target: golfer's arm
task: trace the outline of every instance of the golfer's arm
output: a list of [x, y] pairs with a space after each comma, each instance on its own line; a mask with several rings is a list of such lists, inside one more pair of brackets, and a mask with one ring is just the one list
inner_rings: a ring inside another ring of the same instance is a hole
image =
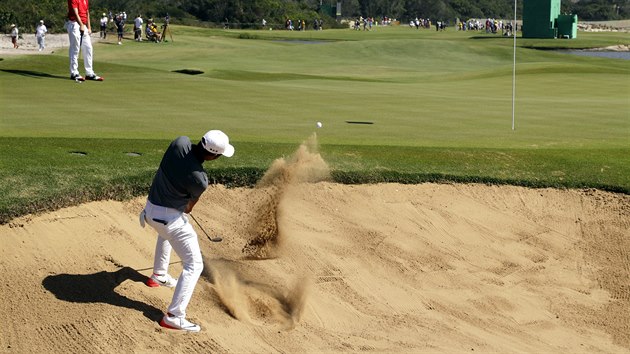
[[77, 23], [81, 26], [85, 25], [82, 22], [78, 12], [78, 8], [73, 8], [73, 10]]
[[198, 201], [200, 199], [196, 198], [198, 199], [193, 199], [189, 201], [186, 207], [185, 212], [187, 214], [189, 214], [192, 210], [195, 205]]
[[88, 10], [87, 17], [87, 22], [88, 34], [91, 34], [91, 23], [89, 11]]

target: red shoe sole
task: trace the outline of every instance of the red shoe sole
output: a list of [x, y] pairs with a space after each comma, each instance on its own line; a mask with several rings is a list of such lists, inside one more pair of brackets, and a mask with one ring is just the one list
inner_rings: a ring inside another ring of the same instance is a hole
[[159, 326], [169, 329], [179, 330], [178, 328], [171, 326], [166, 323], [165, 323], [164, 319], [162, 319], [159, 324], [161, 325]]
[[158, 282], [151, 278], [149, 278], [146, 283], [147, 286], [150, 287], [158, 287], [161, 285]]

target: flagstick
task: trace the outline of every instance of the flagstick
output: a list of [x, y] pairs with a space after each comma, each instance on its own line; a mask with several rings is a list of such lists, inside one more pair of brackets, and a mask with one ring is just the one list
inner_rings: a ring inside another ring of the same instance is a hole
[[514, 0], [514, 21], [512, 31], [513, 29], [513, 65], [512, 88], [512, 130], [515, 130], [515, 94], [516, 88], [515, 84], [516, 68], [516, 30], [517, 26], [516, 22], [517, 10], [517, 0]]

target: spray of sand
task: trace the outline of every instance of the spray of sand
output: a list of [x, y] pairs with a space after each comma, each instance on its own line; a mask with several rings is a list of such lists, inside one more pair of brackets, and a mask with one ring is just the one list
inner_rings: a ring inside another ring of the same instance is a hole
[[275, 326], [280, 329], [287, 330], [293, 329], [300, 320], [305, 307], [308, 290], [313, 282], [308, 277], [298, 277], [288, 290], [281, 290], [266, 284], [260, 279], [248, 280], [230, 264], [205, 260], [209, 266], [203, 275], [214, 284], [214, 288], [220, 301], [230, 315], [240, 321], [262, 326]]
[[289, 191], [303, 183], [313, 183], [330, 179], [330, 169], [318, 152], [317, 135], [313, 134], [288, 158], [280, 158], [274, 161], [255, 188], [265, 192], [264, 196], [256, 207], [257, 211], [248, 229], [249, 240], [241, 251], [248, 257], [255, 259], [265, 259], [278, 257], [287, 238], [282, 229], [284, 211], [282, 207], [282, 201], [289, 197]]
[[[318, 152], [317, 137], [314, 133], [289, 157], [275, 160], [255, 188], [254, 194], [259, 195], [261, 191], [263, 195], [254, 206], [255, 212], [247, 227], [249, 239], [242, 250], [247, 259], [266, 259], [278, 257], [288, 237], [283, 231], [284, 216], [288, 211], [283, 210], [282, 203], [290, 197], [292, 188], [298, 188], [303, 183], [313, 183], [330, 179], [330, 169]], [[227, 262], [205, 260], [207, 266], [203, 276], [212, 283], [220, 301], [230, 315], [239, 320], [257, 325], [278, 326], [283, 329], [292, 329], [299, 322], [305, 307], [308, 291], [312, 283], [311, 277], [303, 276], [296, 277], [292, 284], [283, 289], [270, 285], [260, 276], [246, 276], [237, 270], [238, 265]]]

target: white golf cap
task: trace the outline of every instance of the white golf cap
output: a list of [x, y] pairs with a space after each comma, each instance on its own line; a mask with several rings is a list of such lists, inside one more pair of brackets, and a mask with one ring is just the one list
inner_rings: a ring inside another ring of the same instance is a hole
[[220, 154], [226, 157], [231, 157], [234, 153], [235, 150], [233, 146], [229, 144], [229, 139], [227, 135], [223, 132], [219, 130], [210, 130], [201, 138], [202, 146], [209, 152], [215, 154]]

